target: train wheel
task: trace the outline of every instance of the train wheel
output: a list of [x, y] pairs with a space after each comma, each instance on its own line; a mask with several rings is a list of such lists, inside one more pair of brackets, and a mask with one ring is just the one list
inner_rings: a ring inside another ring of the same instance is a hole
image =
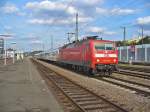
[[76, 64], [76, 70], [78, 73], [78, 66]]
[[91, 73], [89, 67], [83, 67], [83, 69], [84, 73], [85, 73], [89, 76], [91, 76]]
[[107, 71], [104, 73], [106, 74], [104, 75], [109, 77], [112, 73], [112, 71]]
[[79, 73], [80, 72], [82, 71], [82, 67], [80, 66], [78, 66]]
[[85, 72], [86, 74], [87, 70], [86, 72], [86, 67], [83, 67], [83, 72]]
[[72, 65], [72, 70], [75, 70], [75, 65]]
[[81, 66], [78, 66], [78, 71], [81, 72], [82, 71]]
[[98, 76], [99, 75], [97, 71], [98, 70], [95, 70], [91, 68], [92, 69], [89, 69], [90, 76]]
[[105, 76], [105, 71], [101, 71], [99, 76]]
[[109, 71], [109, 76], [112, 75], [112, 71], [113, 70]]

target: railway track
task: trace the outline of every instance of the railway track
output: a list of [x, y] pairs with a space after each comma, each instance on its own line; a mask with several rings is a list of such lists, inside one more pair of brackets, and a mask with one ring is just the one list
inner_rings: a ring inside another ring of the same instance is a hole
[[150, 73], [147, 73], [134, 71], [127, 70], [119, 69], [120, 70], [113, 73], [118, 73], [124, 75], [132, 76], [141, 78], [150, 80]]
[[[101, 80], [114, 85], [120, 86], [120, 87], [128, 89], [135, 92], [137, 94], [139, 94], [146, 97], [150, 96], [150, 86], [148, 85], [143, 84], [132, 81], [127, 80], [119, 78], [114, 77], [110, 76], [112, 77], [96, 77], [96, 79]], [[142, 78], [150, 80], [150, 76], [149, 73], [143, 73], [145, 74], [141, 73], [137, 73], [136, 71], [120, 70], [119, 72], [115, 72], [120, 74], [122, 75], [126, 75], [136, 77]]]
[[109, 78], [117, 80], [128, 83], [139, 86], [143, 86], [142, 87], [150, 89], [150, 86], [145, 84], [140, 83], [133, 81], [128, 80], [115, 77], [112, 76]]
[[146, 97], [150, 96], [150, 86], [143, 84], [127, 80], [119, 78], [113, 77], [107, 77], [99, 78], [99, 77], [95, 79], [97, 79], [111, 84], [119, 86], [123, 88], [129, 89], [129, 90], [137, 92], [135, 93], [138, 94], [139, 94]]
[[[123, 69], [119, 69], [119, 71], [115, 71], [114, 73], [118, 73], [124, 75], [132, 76], [141, 78], [150, 80], [150, 73], [140, 72], [128, 70]], [[57, 64], [51, 63], [52, 64], [53, 64], [57, 66], [61, 67], [61, 66]], [[47, 63], [49, 63], [49, 62], [45, 60], [41, 60]], [[64, 68], [67, 69], [69, 68]], [[73, 71], [72, 69], [71, 71]], [[79, 73], [80, 73], [80, 72], [79, 71]]]
[[121, 69], [133, 71], [142, 72], [146, 73], [150, 73], [150, 69], [149, 68], [145, 68], [135, 67], [121, 66], [118, 67]]
[[40, 68], [40, 70], [42, 70], [44, 77], [50, 81], [52, 81], [55, 86], [61, 90], [63, 94], [71, 100], [81, 111], [86, 112], [126, 112], [128, 111], [110, 101], [102, 97], [97, 95], [91, 91], [75, 83], [60, 75], [52, 71], [49, 71], [48, 68], [44, 67], [42, 66], [44, 65], [39, 65], [39, 64], [35, 62]]

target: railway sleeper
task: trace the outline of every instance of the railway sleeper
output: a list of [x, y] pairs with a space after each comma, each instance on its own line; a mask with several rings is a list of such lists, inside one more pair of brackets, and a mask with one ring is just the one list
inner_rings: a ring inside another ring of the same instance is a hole
[[86, 92], [84, 93], [67, 93], [71, 96], [76, 95], [87, 95], [89, 93]]
[[108, 105], [104, 104], [103, 105], [99, 104], [95, 105], [86, 105], [82, 107], [86, 110], [99, 110], [106, 109], [111, 108], [109, 109], [115, 110], [113, 108]]
[[64, 85], [66, 86], [62, 85], [58, 85], [60, 86], [64, 89], [78, 89], [78, 87], [70, 86]]
[[[62, 90], [69, 92], [67, 91], [72, 92], [78, 91], [76, 92], [80, 91], [78, 92], [83, 92], [85, 91], [78, 88], [73, 88], [61, 87], [61, 89], [64, 89]], [[74, 89], [74, 90], [73, 91], [73, 89]]]
[[92, 101], [88, 102], [90, 101], [79, 102], [79, 105], [83, 106], [86, 105], [92, 105], [103, 104], [103, 102], [99, 101], [95, 100], [97, 101]]
[[82, 98], [93, 97], [90, 95], [73, 95], [75, 96], [71, 96], [71, 98]]
[[82, 102], [87, 101], [91, 102], [89, 101], [94, 101], [98, 99], [94, 98], [81, 98], [83, 99], [80, 98], [78, 99], [73, 99], [77, 102]]
[[83, 90], [78, 90], [80, 91], [72, 90], [65, 90], [65, 93], [70, 94], [78, 94], [83, 93], [84, 95], [85, 91]]

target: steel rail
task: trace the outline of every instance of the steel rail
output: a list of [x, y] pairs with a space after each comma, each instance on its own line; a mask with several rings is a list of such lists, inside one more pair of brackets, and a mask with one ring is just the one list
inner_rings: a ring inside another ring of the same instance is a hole
[[134, 91], [138, 94], [139, 94], [143, 95], [147, 97], [148, 96], [150, 96], [150, 92], [139, 89], [131, 86], [129, 86], [125, 84], [123, 84], [109, 80], [101, 78], [95, 78], [102, 81], [107, 82], [111, 84], [115, 85], [128, 89], [132, 91]]
[[140, 83], [136, 82], [123, 79], [112, 76], [108, 77], [112, 79], [113, 79], [124, 82], [136, 85], [146, 87], [144, 88], [149, 88], [150, 90], [150, 86], [148, 85], [147, 85]]

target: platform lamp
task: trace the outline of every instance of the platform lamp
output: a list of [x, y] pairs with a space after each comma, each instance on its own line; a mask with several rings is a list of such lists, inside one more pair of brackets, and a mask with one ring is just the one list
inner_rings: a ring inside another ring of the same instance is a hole
[[15, 62], [15, 47], [16, 43], [14, 42], [10, 44], [14, 45], [12, 46], [13, 50], [13, 65]]

